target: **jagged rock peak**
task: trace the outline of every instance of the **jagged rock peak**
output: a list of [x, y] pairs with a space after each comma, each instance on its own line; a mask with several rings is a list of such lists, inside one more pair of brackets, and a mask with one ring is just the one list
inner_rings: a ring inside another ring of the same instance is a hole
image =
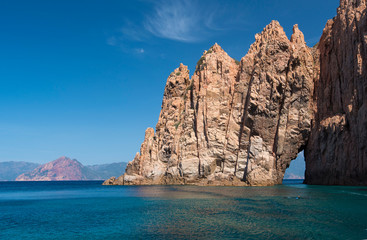
[[272, 20], [264, 29], [265, 30], [267, 30], [275, 28], [281, 28], [281, 27], [280, 23], [276, 20]]
[[182, 63], [181, 62], [179, 68], [176, 69], [175, 72], [180, 71], [180, 72], [187, 71], [188, 71], [188, 67]]
[[366, 5], [366, 0], [340, 0], [340, 7], [338, 8], [338, 12], [339, 14], [339, 10], [350, 8], [350, 7], [357, 8], [364, 5], [365, 7]]
[[202, 57], [209, 54], [224, 54], [228, 55], [219, 44], [216, 43], [207, 50], [205, 50], [202, 56]]
[[[174, 70], [170, 75], [170, 77], [175, 74], [179, 72], [182, 73], [180, 72], [185, 72], [189, 71], [188, 68], [189, 67], [183, 64], [184, 63], [180, 63], [179, 67]], [[179, 76], [179, 74], [176, 75]]]
[[284, 31], [284, 30], [278, 21], [274, 20], [266, 26], [260, 34], [256, 34], [255, 37], [256, 40], [260, 40], [265, 41], [269, 39], [283, 38], [287, 38], [288, 39]]
[[297, 44], [305, 44], [304, 35], [299, 29], [298, 26], [298, 24], [295, 24], [293, 27], [293, 33], [291, 37], [291, 42]]
[[145, 134], [145, 139], [148, 139], [154, 137], [154, 129], [150, 127], [146, 129]]
[[[174, 70], [170, 75], [167, 80], [167, 81], [165, 89], [165, 95], [172, 91], [169, 90], [173, 88], [177, 85], [182, 85], [181, 88], [182, 88], [186, 85], [189, 78], [189, 70], [187, 66], [181, 63], [180, 63], [179, 67]], [[176, 94], [182, 94], [182, 92], [176, 92]]]
[[223, 64], [226, 62], [230, 64], [235, 64], [236, 61], [232, 58], [223, 50], [221, 46], [216, 43], [206, 51], [205, 50], [203, 54], [201, 57], [197, 62], [195, 74], [200, 74], [200, 71], [206, 70], [213, 71], [217, 71], [221, 72], [221, 70], [216, 69], [219, 68], [223, 69], [223, 67], [219, 67], [219, 65]]
[[215, 43], [210, 49], [211, 50], [215, 53], [220, 52], [225, 52], [219, 44]]
[[245, 59], [254, 58], [257, 53], [262, 49], [263, 51], [267, 51], [267, 47], [269, 43], [272, 45], [277, 45], [278, 42], [281, 46], [288, 46], [290, 42], [284, 31], [284, 30], [281, 26], [278, 21], [273, 20], [272, 22], [265, 27], [261, 33], [257, 33], [255, 36], [255, 42], [251, 45], [249, 50], [247, 54], [242, 58]]
[[206, 54], [219, 53], [226, 53], [219, 44], [216, 43], [207, 50], [205, 50], [202, 56], [205, 56]]

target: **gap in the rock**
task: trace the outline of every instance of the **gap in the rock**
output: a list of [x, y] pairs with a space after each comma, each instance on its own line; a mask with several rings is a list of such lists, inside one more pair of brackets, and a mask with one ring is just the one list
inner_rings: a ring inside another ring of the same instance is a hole
[[285, 174], [283, 180], [286, 179], [304, 179], [305, 171], [305, 166], [304, 153], [305, 152], [301, 151], [295, 160], [291, 161], [290, 166], [286, 169]]

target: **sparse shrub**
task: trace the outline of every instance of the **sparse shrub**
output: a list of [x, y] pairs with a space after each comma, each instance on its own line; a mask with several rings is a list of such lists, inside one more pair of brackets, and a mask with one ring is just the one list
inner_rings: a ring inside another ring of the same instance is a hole
[[174, 124], [176, 131], [178, 127], [181, 123], [181, 121], [178, 122]]
[[202, 56], [197, 63], [197, 67], [198, 66], [202, 65], [205, 59], [205, 58], [206, 57]]

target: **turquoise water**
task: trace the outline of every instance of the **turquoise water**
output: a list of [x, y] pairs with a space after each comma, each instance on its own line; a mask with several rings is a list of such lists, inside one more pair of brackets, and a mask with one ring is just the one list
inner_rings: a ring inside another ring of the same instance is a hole
[[287, 181], [285, 185], [270, 187], [206, 187], [184, 186], [102, 186], [99, 180], [89, 182], [0, 182], [0, 239], [367, 239], [367, 187], [307, 186], [294, 181]]

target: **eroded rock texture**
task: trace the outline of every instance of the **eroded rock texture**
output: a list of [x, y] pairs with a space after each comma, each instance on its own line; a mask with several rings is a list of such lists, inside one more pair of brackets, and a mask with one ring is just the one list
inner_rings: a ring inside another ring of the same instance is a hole
[[[190, 79], [187, 67], [181, 64], [168, 78], [164, 93], [162, 108], [155, 132], [152, 128], [146, 130], [145, 139], [133, 161], [128, 164], [123, 180], [123, 184], [187, 184], [210, 185], [271, 185], [281, 183], [285, 170], [291, 161], [305, 145], [310, 131], [312, 112], [313, 77], [315, 69], [312, 50], [306, 46], [303, 35], [296, 24], [290, 41], [277, 21], [273, 21], [265, 27], [262, 33], [255, 36], [256, 40], [251, 46], [246, 56], [238, 62], [231, 58], [217, 43], [203, 54], [202, 58], [198, 61], [194, 75]], [[117, 184], [121, 183], [121, 177], [118, 183], [111, 179], [105, 184]]]
[[305, 182], [309, 184], [331, 184], [352, 185], [367, 184], [367, 82], [366, 78], [367, 56], [367, 33], [366, 0], [342, 0], [335, 19], [328, 21], [322, 35], [318, 48], [320, 52], [320, 75], [315, 80], [315, 118], [309, 142], [305, 152], [306, 162], [306, 169]]

